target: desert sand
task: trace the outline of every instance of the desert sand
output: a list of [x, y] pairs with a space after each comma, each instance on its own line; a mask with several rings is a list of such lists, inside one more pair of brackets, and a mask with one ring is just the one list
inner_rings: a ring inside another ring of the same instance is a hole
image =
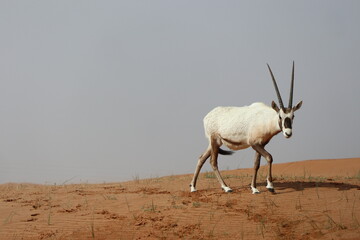
[[190, 193], [188, 188], [192, 175], [171, 176], [149, 179], [135, 179], [129, 182], [94, 184], [37, 185], [28, 183], [9, 183], [0, 185], [0, 239], [181, 239], [355, 239], [360, 239], [360, 158], [351, 159], [315, 160], [273, 165], [275, 195], [265, 189], [266, 175], [266, 165], [261, 167], [258, 177], [258, 186], [261, 194], [251, 195], [250, 184], [253, 169], [245, 169], [222, 171], [224, 178], [234, 191], [230, 193], [223, 193], [212, 172], [202, 172], [197, 185], [198, 192]]

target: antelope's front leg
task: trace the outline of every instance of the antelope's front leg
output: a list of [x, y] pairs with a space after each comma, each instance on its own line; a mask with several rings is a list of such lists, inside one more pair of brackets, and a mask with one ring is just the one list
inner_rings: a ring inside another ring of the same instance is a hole
[[273, 159], [270, 153], [267, 152], [264, 148], [264, 146], [260, 145], [255, 145], [251, 147], [257, 152], [267, 160], [268, 164], [268, 169], [267, 184], [266, 188], [271, 192], [275, 192], [272, 181], [272, 165]]

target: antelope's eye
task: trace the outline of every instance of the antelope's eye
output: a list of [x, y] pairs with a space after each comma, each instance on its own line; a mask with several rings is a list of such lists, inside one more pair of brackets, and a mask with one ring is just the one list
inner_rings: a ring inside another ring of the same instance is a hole
[[282, 118], [279, 114], [279, 119], [282, 120]]

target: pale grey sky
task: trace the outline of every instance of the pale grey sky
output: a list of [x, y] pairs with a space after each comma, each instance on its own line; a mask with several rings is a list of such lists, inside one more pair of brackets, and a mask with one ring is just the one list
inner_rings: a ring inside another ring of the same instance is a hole
[[[61, 183], [72, 179], [68, 182], [105, 182], [194, 172], [199, 155], [204, 151], [207, 145], [203, 130], [202, 119], [215, 106], [243, 106], [259, 101], [269, 104], [277, 98], [265, 63], [270, 63], [286, 104], [288, 100], [292, 60], [296, 61], [294, 102], [304, 101], [303, 108], [296, 113], [293, 138], [286, 139], [280, 134], [272, 139], [267, 148], [272, 154], [276, 163], [313, 159], [359, 157], [360, 127], [359, 97], [360, 81], [360, 1], [314, 1], [98, 1], [0, 0], [0, 183], [8, 182]], [[253, 149], [247, 149], [230, 157], [220, 156], [219, 165], [222, 170], [253, 166]], [[211, 169], [207, 162], [202, 171]]]

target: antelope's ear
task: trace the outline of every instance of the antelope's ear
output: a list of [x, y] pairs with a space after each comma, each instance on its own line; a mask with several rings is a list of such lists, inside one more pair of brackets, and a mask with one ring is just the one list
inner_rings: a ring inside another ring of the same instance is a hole
[[295, 111], [296, 111], [301, 108], [302, 104], [303, 101], [301, 101], [293, 108], [294, 110]]
[[273, 109], [277, 112], [279, 112], [280, 109], [279, 108], [275, 102], [273, 100], [271, 104], [271, 105]]

